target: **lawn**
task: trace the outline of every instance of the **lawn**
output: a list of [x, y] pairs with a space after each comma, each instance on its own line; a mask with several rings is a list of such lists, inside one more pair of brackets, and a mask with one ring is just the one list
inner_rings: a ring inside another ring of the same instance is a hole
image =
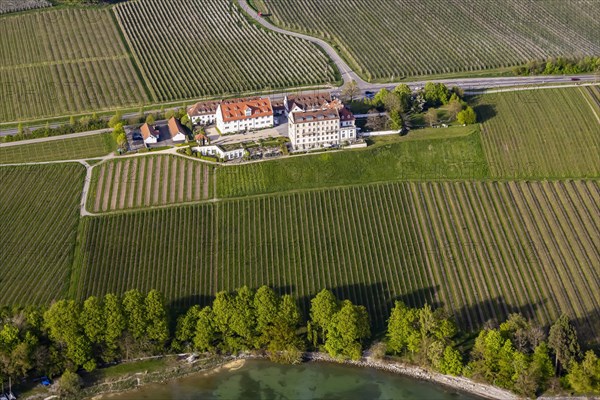
[[24, 163], [35, 162], [42, 162], [63, 160], [82, 159], [105, 156], [116, 149], [116, 145], [110, 134], [98, 134], [96, 135], [87, 136], [65, 139], [61, 139], [31, 144], [21, 144], [14, 146], [4, 147], [0, 146], [0, 164]]
[[487, 177], [487, 167], [479, 139], [478, 127], [452, 127], [450, 128], [431, 128], [413, 131], [404, 138], [397, 135], [374, 139], [374, 144], [365, 149], [345, 150], [341, 152], [329, 152], [313, 155], [295, 156], [279, 160], [235, 166], [225, 166], [217, 170], [217, 194], [219, 198], [244, 196], [257, 194], [375, 182], [407, 180], [478, 179]]
[[490, 166], [490, 172], [493, 177], [512, 179], [532, 178], [539, 179], [596, 177], [600, 176], [600, 122], [597, 118], [600, 113], [600, 107], [593, 103], [586, 88], [561, 88], [518, 91], [507, 93], [482, 95], [475, 99], [475, 108], [484, 125], [481, 136], [485, 154]]

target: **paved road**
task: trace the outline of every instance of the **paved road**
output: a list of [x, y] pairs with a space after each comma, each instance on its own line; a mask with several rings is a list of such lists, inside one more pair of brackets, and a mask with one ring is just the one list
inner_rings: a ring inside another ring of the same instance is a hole
[[[411, 82], [397, 82], [400, 83], [405, 83], [413, 89], [424, 86], [426, 82], [431, 81], [444, 83], [449, 86], [458, 86], [466, 90], [471, 90], [511, 86], [530, 85], [536, 85], [548, 83], [557, 83], [572, 82], [572, 78], [578, 79], [582, 82], [593, 82], [600, 83], [600, 77], [592, 75], [570, 75], [566, 76], [532, 76], [510, 77], [484, 78], [463, 78], [415, 81]], [[345, 83], [353, 80], [357, 82], [362, 94], [366, 91], [377, 91], [383, 88], [393, 89], [397, 84], [391, 83], [370, 83], [365, 81], [357, 75], [335, 50], [332, 46], [323, 40], [317, 38], [302, 34], [285, 30], [275, 26], [261, 17], [247, 4], [246, 0], [237, 0], [241, 8], [252, 18], [266, 28], [282, 34], [288, 35], [307, 40], [320, 46], [329, 56], [333, 60], [340, 71]]]
[[76, 133], [62, 135], [46, 137], [24, 140], [4, 143], [0, 143], [0, 148], [4, 147], [8, 147], [29, 144], [44, 142], [66, 139], [85, 136], [89, 136], [103, 133], [112, 132], [112, 128], [103, 129]]

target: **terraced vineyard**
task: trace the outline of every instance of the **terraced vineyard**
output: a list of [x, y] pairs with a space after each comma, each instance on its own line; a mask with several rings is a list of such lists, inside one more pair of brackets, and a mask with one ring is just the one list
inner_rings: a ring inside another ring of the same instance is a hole
[[381, 184], [188, 206], [84, 219], [80, 260], [75, 264], [81, 275], [77, 285], [70, 289], [79, 298], [110, 292], [122, 293], [133, 286], [144, 290], [157, 288], [176, 304], [206, 303], [218, 290], [235, 288], [245, 284], [255, 287], [266, 284], [300, 296], [310, 296], [324, 287], [333, 288], [340, 295], [367, 306], [378, 327], [382, 327], [393, 299], [401, 298], [413, 306], [427, 302], [445, 305], [452, 311], [464, 329], [479, 327], [489, 319], [502, 320], [509, 312], [518, 311], [543, 323], [551, 322], [563, 311], [575, 316], [580, 331], [591, 340], [600, 329], [600, 291], [594, 289], [600, 286], [600, 255], [597, 245], [600, 241], [600, 183], [593, 181], [534, 183], [462, 182]]
[[271, 14], [275, 23], [285, 28], [321, 37], [333, 43], [358, 72], [367, 77], [373, 79], [472, 71], [509, 66], [560, 55], [600, 55], [598, 33], [600, 26], [600, 3], [596, 1], [583, 1], [579, 2], [519, 0], [481, 1], [453, 0], [449, 2], [438, 0], [344, 0], [329, 2], [317, 0], [252, 0], [261, 11]]
[[405, 180], [480, 179], [488, 176], [487, 165], [480, 142], [478, 129], [471, 126], [449, 128], [442, 131], [431, 128], [413, 131], [407, 137], [392, 136], [373, 139], [376, 143], [366, 149], [349, 150], [316, 155], [295, 157], [266, 162], [223, 167], [217, 170], [217, 196], [221, 198], [313, 188], [324, 188], [344, 185], [375, 182]]
[[2, 269], [0, 297], [0, 305], [20, 304], [24, 305], [33, 304], [48, 303], [53, 299], [63, 298], [68, 288], [79, 219], [79, 205], [85, 172], [83, 166], [75, 164], [40, 166], [0, 167], [0, 265]]
[[158, 101], [196, 98], [208, 95], [234, 94], [268, 88], [273, 89], [326, 83], [337, 80], [328, 59], [315, 45], [298, 39], [264, 30], [249, 22], [232, 1], [220, 0], [138, 0], [122, 3], [115, 8], [117, 16], [147, 81]]
[[494, 177], [517, 178], [553, 178], [600, 177], [600, 106], [594, 103], [589, 94], [598, 93], [598, 87], [589, 89], [585, 88], [574, 88], [531, 90], [479, 96], [476, 109], [483, 120], [482, 142], [485, 153], [490, 165], [490, 172]]
[[11, 121], [37, 117], [71, 114], [89, 110], [111, 109], [116, 106], [135, 105], [146, 102], [148, 98], [136, 72], [110, 11], [106, 9], [62, 9], [2, 17], [0, 27], [0, 94], [2, 100], [0, 108], [0, 121]]
[[116, 150], [116, 144], [110, 134], [95, 134], [95, 135], [55, 140], [31, 144], [19, 144], [15, 146], [0, 147], [0, 164], [5, 164], [67, 160], [91, 158], [104, 156]]
[[196, 201], [204, 200], [213, 197], [213, 167], [203, 163], [174, 156], [151, 156], [149, 157], [136, 157], [106, 162], [94, 168], [94, 173], [87, 205], [88, 211], [97, 212], [102, 212]]

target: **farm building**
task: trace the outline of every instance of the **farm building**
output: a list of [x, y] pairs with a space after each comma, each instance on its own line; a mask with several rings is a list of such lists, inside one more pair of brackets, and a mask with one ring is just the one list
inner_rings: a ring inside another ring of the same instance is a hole
[[208, 102], [199, 102], [195, 104], [187, 109], [187, 114], [190, 119], [194, 125], [209, 125], [215, 123], [216, 119], [216, 114], [220, 101], [212, 101]]
[[140, 127], [140, 131], [142, 135], [144, 142], [146, 145], [151, 144], [156, 144], [158, 141], [159, 137], [159, 133], [155, 128], [150, 125], [146, 123]]
[[218, 129], [222, 134], [269, 128], [273, 126], [273, 111], [270, 99], [266, 98], [254, 98], [250, 99], [240, 99], [225, 101], [220, 104], [217, 110], [216, 119], [216, 124]]
[[185, 141], [186, 137], [186, 132], [179, 122], [175, 117], [171, 117], [168, 122], [168, 129], [172, 139], [174, 142], [178, 142]]

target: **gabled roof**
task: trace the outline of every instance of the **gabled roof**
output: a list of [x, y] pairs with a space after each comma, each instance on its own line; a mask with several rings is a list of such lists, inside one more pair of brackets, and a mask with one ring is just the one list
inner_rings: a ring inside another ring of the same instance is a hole
[[266, 98], [251, 98], [249, 99], [238, 99], [223, 101], [220, 106], [220, 111], [224, 122], [257, 118], [274, 115], [270, 99]]
[[149, 125], [150, 124], [144, 123], [140, 128], [141, 133], [144, 139], [145, 140], [152, 136], [153, 137], [158, 138], [159, 134], [154, 128]]
[[168, 126], [169, 132], [172, 138], [173, 137], [180, 133], [185, 134], [185, 132], [180, 123], [175, 117], [171, 117], [168, 122]]
[[343, 121], [351, 121], [355, 120], [355, 118], [352, 112], [348, 109], [344, 107], [343, 107], [339, 109], [339, 111], [340, 119]]
[[291, 114], [293, 123], [300, 123], [315, 122], [329, 120], [339, 120], [338, 110], [334, 108], [335, 109], [327, 109], [314, 111], [304, 112], [294, 112]]
[[306, 111], [312, 111], [327, 107], [332, 100], [330, 92], [316, 92], [318, 93], [303, 95], [291, 95], [287, 97], [287, 108], [290, 112], [297, 105], [301, 110]]
[[208, 115], [215, 114], [219, 105], [222, 101], [210, 101], [208, 102], [199, 102], [195, 104], [187, 109], [187, 113], [190, 118], [204, 115]]

